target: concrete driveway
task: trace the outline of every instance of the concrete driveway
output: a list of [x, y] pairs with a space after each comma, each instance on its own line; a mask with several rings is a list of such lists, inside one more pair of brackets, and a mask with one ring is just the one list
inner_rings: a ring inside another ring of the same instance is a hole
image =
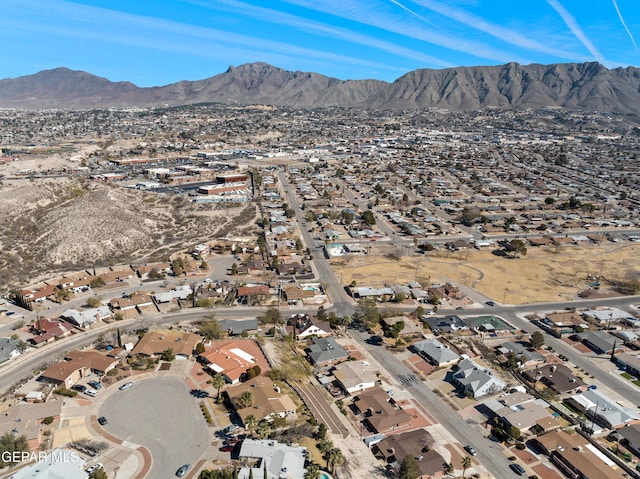
[[100, 409], [99, 415], [107, 417], [108, 423], [103, 427], [107, 432], [125, 441], [123, 445], [134, 448], [140, 445], [145, 446], [151, 454], [153, 462], [148, 478], [173, 477], [180, 466], [187, 463], [193, 466], [206, 451], [211, 443], [208, 428], [195, 398], [190, 395], [189, 388], [180, 378], [168, 376], [141, 380], [125, 391], [118, 390], [106, 398]]

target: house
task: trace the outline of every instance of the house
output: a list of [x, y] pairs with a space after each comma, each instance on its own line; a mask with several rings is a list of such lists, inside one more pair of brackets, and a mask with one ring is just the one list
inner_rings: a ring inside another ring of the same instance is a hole
[[77, 451], [56, 449], [46, 454], [44, 458], [36, 463], [27, 465], [14, 472], [9, 479], [54, 479], [58, 478], [73, 479], [87, 479], [87, 474], [83, 468], [84, 462], [80, 460]]
[[90, 368], [81, 362], [77, 361], [64, 361], [64, 360], [50, 366], [42, 373], [38, 379], [39, 381], [67, 388], [71, 387], [83, 378], [91, 374]]
[[635, 424], [628, 427], [620, 428], [617, 431], [622, 437], [621, 443], [631, 451], [636, 457], [640, 457], [640, 424]]
[[42, 437], [43, 420], [48, 417], [59, 418], [64, 401], [61, 399], [53, 399], [42, 403], [28, 403], [20, 402], [11, 407], [5, 408], [0, 415], [0, 436], [7, 434], [14, 434], [17, 436], [25, 435], [27, 439], [30, 450], [37, 451], [40, 445]]
[[62, 322], [57, 320], [52, 319], [38, 318], [34, 324], [30, 326], [30, 331], [34, 336], [29, 339], [29, 341], [32, 345], [37, 346], [51, 342], [58, 338], [71, 334], [70, 328]]
[[227, 332], [229, 336], [239, 335], [246, 332], [250, 334], [258, 333], [259, 327], [259, 321], [256, 319], [239, 320], [229, 319], [222, 319], [218, 320], [218, 324], [221, 329]]
[[409, 414], [394, 404], [388, 394], [378, 385], [356, 396], [353, 403], [357, 413], [363, 416], [364, 422], [372, 433], [388, 433], [400, 428], [406, 427], [411, 424], [411, 418]]
[[97, 322], [112, 317], [112, 312], [110, 308], [106, 306], [101, 306], [96, 308], [92, 308], [80, 311], [73, 309], [64, 310], [60, 317], [77, 327], [83, 329], [90, 327]]
[[489, 369], [483, 368], [470, 359], [465, 359], [458, 364], [456, 369], [452, 376], [453, 381], [455, 385], [463, 390], [466, 394], [470, 394], [472, 397], [476, 398], [495, 393], [505, 389], [506, 384], [495, 376]]
[[238, 288], [237, 293], [237, 298], [238, 302], [243, 303], [253, 302], [260, 301], [266, 299], [269, 294], [269, 287], [266, 285], [257, 285], [255, 286], [242, 286]]
[[444, 474], [444, 470], [443, 465], [447, 462], [433, 447], [435, 441], [428, 431], [424, 429], [419, 429], [412, 431], [393, 435], [383, 439], [374, 446], [374, 454], [382, 459], [389, 464], [395, 463], [400, 465], [407, 456], [412, 456], [417, 459], [420, 475], [419, 477], [438, 477]]
[[288, 317], [286, 329], [287, 334], [295, 334], [296, 339], [305, 339], [311, 336], [323, 337], [330, 336], [332, 333], [329, 322], [325, 321], [319, 321], [316, 317], [305, 314], [295, 314]]
[[535, 368], [528, 370], [522, 372], [523, 377], [532, 384], [538, 381], [540, 382], [558, 394], [570, 393], [574, 393], [586, 387], [586, 384], [572, 373], [571, 369], [562, 364], [546, 364]]
[[192, 333], [186, 333], [178, 331], [163, 330], [147, 332], [138, 342], [131, 352], [132, 355], [139, 354], [154, 357], [160, 356], [166, 350], [171, 349], [177, 359], [186, 359], [190, 357], [197, 343], [201, 342], [201, 337]]
[[342, 388], [349, 394], [353, 394], [360, 391], [374, 387], [376, 383], [377, 377], [366, 362], [362, 361], [347, 361], [337, 365], [332, 372], [334, 376]]
[[640, 357], [636, 354], [622, 353], [618, 353], [615, 357], [616, 364], [622, 369], [628, 373], [640, 378]]
[[55, 293], [58, 288], [52, 284], [47, 284], [39, 286], [29, 289], [21, 290], [19, 294], [27, 301], [41, 302], [50, 296], [53, 297]]
[[525, 345], [519, 342], [512, 342], [508, 341], [503, 343], [498, 347], [496, 349], [501, 358], [499, 358], [501, 363], [506, 362], [507, 357], [510, 353], [514, 354], [520, 363], [521, 366], [528, 367], [538, 364], [544, 363], [545, 357], [536, 351], [530, 351], [528, 345]]
[[252, 466], [242, 467], [238, 472], [237, 479], [271, 479], [276, 478], [299, 479], [303, 479], [306, 471], [304, 467], [305, 461], [307, 454], [305, 447], [296, 447], [290, 446], [271, 440], [263, 440], [245, 439], [242, 443], [239, 453], [239, 456]]
[[623, 352], [622, 341], [610, 334], [604, 331], [587, 331], [582, 333], [578, 333], [576, 336], [586, 345], [598, 354], [610, 354], [613, 352]]
[[[273, 419], [275, 416], [286, 417], [294, 416], [296, 411], [296, 405], [288, 395], [281, 392], [279, 387], [274, 384], [267, 376], [258, 376], [245, 382], [234, 385], [227, 388], [226, 392], [231, 402], [235, 405], [237, 414], [241, 419], [244, 425], [248, 416], [252, 416], [258, 421], [263, 419], [268, 420]], [[252, 404], [246, 407], [240, 407], [239, 402], [242, 395], [245, 391], [250, 391], [253, 397]]]
[[235, 384], [239, 382], [241, 377], [248, 369], [258, 365], [262, 371], [266, 372], [266, 365], [268, 364], [255, 340], [232, 340], [230, 341], [215, 341], [211, 343], [199, 357], [203, 364], [209, 369], [217, 374], [222, 374], [226, 381], [231, 384]]
[[579, 434], [569, 434], [561, 429], [537, 437], [534, 440], [540, 450], [550, 457], [552, 463], [558, 467], [566, 476], [572, 479], [586, 478], [593, 479], [623, 479], [623, 475], [619, 469], [611, 467], [611, 463], [605, 463], [601, 458], [601, 453], [594, 452], [586, 438]]
[[332, 365], [346, 360], [349, 358], [349, 354], [331, 337], [327, 337], [325, 338], [312, 338], [312, 343], [307, 350], [307, 354], [311, 362], [318, 367], [322, 367]]
[[380, 318], [380, 322], [383, 329], [393, 329], [396, 324], [403, 323], [403, 326], [398, 335], [402, 337], [406, 337], [416, 335], [422, 335], [422, 327], [415, 324], [416, 323], [409, 318], [405, 316], [393, 316], [389, 317]]
[[412, 350], [423, 357], [430, 363], [436, 366], [450, 366], [457, 363], [461, 357], [436, 339], [430, 339], [414, 343], [411, 347]]
[[425, 316], [420, 317], [421, 321], [427, 324], [434, 334], [447, 334], [468, 329], [468, 325], [459, 317], [456, 315], [452, 315], [444, 317]]
[[128, 297], [118, 298], [111, 300], [110, 307], [115, 310], [125, 311], [130, 310], [139, 310], [144, 307], [154, 305], [151, 295], [144, 291], [135, 291]]
[[522, 433], [526, 433], [534, 426], [538, 426], [546, 431], [557, 428], [561, 426], [560, 422], [554, 420], [548, 410], [549, 404], [526, 393], [517, 391], [495, 399], [486, 401], [485, 405], [505, 426], [517, 428]]
[[21, 353], [20, 340], [16, 339], [4, 338], [0, 338], [0, 364], [10, 360], [20, 355]]
[[304, 301], [315, 297], [316, 291], [309, 289], [302, 288], [296, 285], [292, 284], [287, 284], [281, 288], [282, 298], [290, 304], [299, 301]]
[[627, 408], [622, 406], [617, 402], [609, 398], [599, 391], [591, 389], [588, 389], [579, 394], [570, 397], [566, 400], [572, 404], [588, 416], [593, 418], [600, 423], [609, 428], [617, 428], [640, 421], [640, 416], [635, 408]]
[[65, 360], [71, 362], [76, 361], [78, 364], [82, 364], [93, 372], [99, 375], [104, 375], [116, 367], [120, 360], [114, 356], [102, 353], [96, 350], [80, 351], [76, 350], [70, 352], [65, 355]]
[[193, 291], [189, 285], [182, 285], [168, 291], [157, 293], [153, 295], [153, 299], [158, 303], [166, 303], [171, 302], [176, 300], [180, 300], [184, 301], [188, 299], [193, 292]]

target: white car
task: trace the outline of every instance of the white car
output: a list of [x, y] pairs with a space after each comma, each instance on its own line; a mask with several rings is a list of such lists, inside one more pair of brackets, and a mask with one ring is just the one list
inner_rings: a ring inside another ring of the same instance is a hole
[[133, 384], [132, 382], [127, 382], [119, 387], [120, 390], [125, 390], [134, 385]]
[[87, 469], [86, 470], [87, 474], [90, 475], [95, 471], [98, 469], [103, 468], [103, 466], [101, 463], [97, 463], [95, 464], [94, 464]]
[[98, 391], [94, 389], [89, 388], [84, 390], [84, 394], [89, 395], [87, 396], [95, 397], [98, 395]]

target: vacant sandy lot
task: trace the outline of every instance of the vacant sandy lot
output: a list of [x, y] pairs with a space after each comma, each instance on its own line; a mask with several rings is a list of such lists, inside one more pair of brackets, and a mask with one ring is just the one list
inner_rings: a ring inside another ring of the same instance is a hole
[[608, 244], [595, 246], [570, 246], [557, 250], [549, 248], [529, 248], [526, 256], [516, 259], [496, 256], [489, 251], [475, 251], [452, 253], [432, 253], [422, 256], [403, 257], [399, 259], [377, 256], [367, 256], [333, 259], [332, 263], [337, 273], [342, 275], [343, 283], [348, 284], [354, 279], [358, 285], [380, 286], [386, 283], [404, 283], [417, 279], [424, 285], [449, 281], [470, 286], [482, 294], [497, 301], [515, 304], [571, 299], [588, 287], [587, 275], [602, 274], [606, 279], [621, 280], [639, 272], [640, 244], [629, 243], [624, 245]]

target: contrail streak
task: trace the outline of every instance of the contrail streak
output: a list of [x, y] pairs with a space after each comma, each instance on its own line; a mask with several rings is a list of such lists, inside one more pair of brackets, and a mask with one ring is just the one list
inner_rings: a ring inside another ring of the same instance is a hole
[[622, 24], [633, 44], [636, 51], [638, 51], [638, 48], [634, 38], [632, 34], [627, 26], [621, 13], [617, 3], [616, 0], [612, 0], [613, 4], [615, 8], [619, 18]]
[[569, 29], [581, 42], [589, 51], [599, 63], [603, 64], [607, 63], [605, 59], [587, 37], [584, 33], [574, 17], [558, 0], [547, 0], [547, 2], [560, 16]]

